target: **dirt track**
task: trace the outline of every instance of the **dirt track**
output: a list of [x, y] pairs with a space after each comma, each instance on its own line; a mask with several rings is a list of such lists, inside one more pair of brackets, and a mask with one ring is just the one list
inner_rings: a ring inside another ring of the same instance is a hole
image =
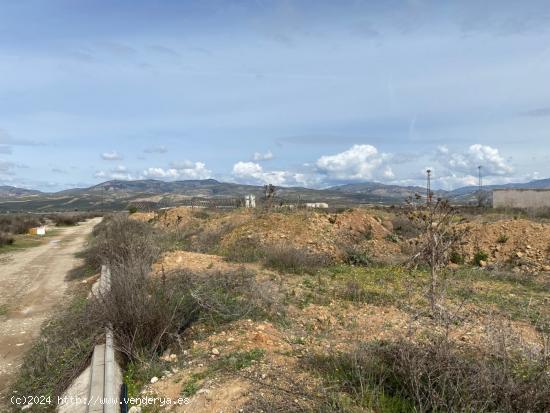
[[4, 396], [10, 381], [20, 366], [22, 357], [39, 333], [41, 324], [46, 320], [52, 309], [62, 301], [67, 285], [65, 278], [68, 272], [79, 264], [80, 260], [74, 256], [83, 246], [87, 236], [100, 219], [94, 219], [73, 227], [63, 228], [59, 234], [48, 240], [47, 244], [21, 251], [0, 255], [0, 308], [8, 309], [5, 315], [0, 314], [0, 402]]

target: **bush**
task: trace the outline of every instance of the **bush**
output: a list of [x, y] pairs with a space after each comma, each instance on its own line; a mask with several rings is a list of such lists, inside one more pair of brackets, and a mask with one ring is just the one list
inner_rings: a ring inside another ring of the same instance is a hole
[[329, 257], [323, 254], [309, 251], [306, 249], [280, 243], [264, 247], [263, 262], [265, 266], [282, 272], [295, 273], [312, 273], [316, 271], [321, 267], [329, 265], [331, 261]]
[[[81, 372], [87, 364], [92, 353], [94, 344], [104, 331], [101, 327], [91, 322], [89, 315], [89, 305], [85, 297], [76, 297], [68, 307], [56, 313], [42, 328], [40, 339], [36, 341], [31, 350], [27, 352], [17, 379], [12, 388], [19, 394], [30, 394], [38, 396], [50, 396], [55, 400]], [[50, 406], [53, 410], [54, 405]]]
[[[545, 412], [550, 410], [550, 377], [547, 364], [542, 358], [531, 359], [509, 353], [498, 356], [482, 354], [477, 349], [464, 352], [453, 343], [439, 336], [428, 340], [416, 343], [404, 340], [394, 342], [380, 341], [359, 347], [355, 352], [337, 355], [312, 357], [308, 364], [323, 375], [329, 383], [348, 395], [360, 407], [383, 411], [406, 412], [410, 411], [427, 412], [516, 412], [522, 411]], [[333, 397], [327, 403], [336, 404]]]
[[474, 254], [473, 263], [478, 266], [480, 266], [482, 261], [487, 261], [488, 257], [488, 255], [485, 251], [479, 250]]
[[44, 218], [39, 216], [27, 214], [7, 214], [5, 215], [0, 215], [0, 233], [17, 234], [24, 234], [28, 232], [30, 228], [36, 227], [42, 225], [44, 221]]
[[135, 206], [129, 206], [128, 209], [129, 215], [134, 214], [138, 212], [138, 208]]
[[103, 221], [94, 228], [91, 239], [86, 250], [83, 254], [86, 265], [99, 270], [102, 264], [123, 266], [126, 262], [134, 264], [139, 261], [146, 267], [150, 267], [155, 260], [159, 257], [164, 247], [162, 237], [150, 224], [131, 219], [122, 214], [105, 217]]
[[370, 256], [366, 250], [355, 245], [350, 245], [352, 244], [341, 247], [343, 255], [343, 259], [344, 263], [351, 265], [358, 266], [370, 266], [373, 262]]
[[227, 259], [234, 262], [243, 263], [256, 262], [263, 258], [265, 251], [260, 245], [259, 240], [252, 238], [242, 238], [235, 241], [229, 246], [225, 248], [223, 252]]
[[508, 241], [509, 237], [505, 234], [502, 234], [498, 237], [497, 242], [497, 243], [504, 244]]
[[465, 260], [464, 257], [460, 252], [456, 251], [452, 251], [449, 258], [450, 262], [454, 264], [460, 265], [464, 264]]
[[421, 232], [418, 226], [407, 217], [402, 215], [397, 215], [392, 221], [393, 229], [395, 234], [402, 238], [406, 239], [410, 239], [415, 238], [419, 236]]
[[14, 239], [12, 235], [7, 233], [0, 233], [0, 246], [11, 245], [14, 243]]

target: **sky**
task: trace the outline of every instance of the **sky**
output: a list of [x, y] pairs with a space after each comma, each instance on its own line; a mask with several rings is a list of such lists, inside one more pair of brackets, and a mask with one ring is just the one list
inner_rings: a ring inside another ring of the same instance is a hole
[[217, 0], [0, 0], [0, 184], [51, 191], [88, 186], [112, 179], [151, 179], [174, 180], [211, 178], [231, 182], [322, 188], [340, 184], [370, 181], [403, 185], [423, 184], [426, 169], [433, 169], [434, 187], [449, 189], [477, 183], [478, 166], [482, 166], [485, 184], [519, 182], [550, 177], [550, 1], [433, 1]]

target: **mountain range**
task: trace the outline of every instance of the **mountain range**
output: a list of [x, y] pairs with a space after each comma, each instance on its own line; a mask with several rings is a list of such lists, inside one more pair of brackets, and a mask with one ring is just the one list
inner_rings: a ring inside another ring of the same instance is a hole
[[[263, 186], [220, 182], [213, 179], [189, 180], [168, 182], [156, 180], [146, 180], [128, 181], [116, 180], [108, 181], [86, 188], [75, 188], [51, 193], [0, 185], [0, 212], [15, 211], [30, 211], [41, 212], [77, 210], [115, 210], [126, 209], [128, 205], [142, 202], [168, 206], [180, 204], [193, 198], [241, 198], [251, 193], [259, 197], [263, 196]], [[299, 200], [306, 202], [327, 202], [330, 206], [341, 207], [364, 204], [398, 204], [417, 193], [424, 194], [427, 189], [417, 186], [388, 185], [374, 182], [364, 182], [335, 186], [324, 189], [314, 189], [299, 187], [278, 187], [275, 196], [283, 202], [294, 202]], [[455, 203], [466, 204], [475, 202], [478, 186], [466, 186], [451, 191], [439, 190], [434, 191], [435, 196], [447, 198]], [[533, 189], [550, 188], [550, 179], [543, 179], [522, 183], [485, 186], [486, 191], [504, 188], [516, 188]]]

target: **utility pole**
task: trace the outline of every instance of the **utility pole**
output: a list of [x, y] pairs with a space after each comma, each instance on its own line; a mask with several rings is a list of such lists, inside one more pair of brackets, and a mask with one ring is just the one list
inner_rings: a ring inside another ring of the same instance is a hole
[[431, 172], [432, 172], [429, 168], [426, 172], [427, 174], [427, 203], [428, 205], [431, 204], [432, 197], [431, 188]]

